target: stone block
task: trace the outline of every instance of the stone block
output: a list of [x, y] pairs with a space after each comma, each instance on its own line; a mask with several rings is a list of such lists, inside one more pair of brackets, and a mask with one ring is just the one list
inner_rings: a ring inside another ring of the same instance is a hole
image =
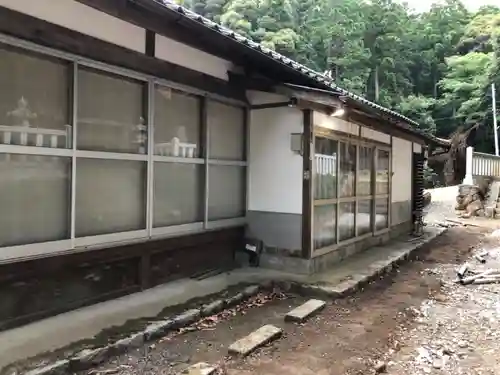
[[196, 321], [200, 318], [201, 314], [201, 313], [200, 309], [190, 309], [177, 316], [173, 319], [173, 324], [174, 328], [178, 328], [183, 327], [195, 322]]
[[34, 369], [23, 374], [28, 375], [63, 375], [68, 373], [69, 365], [69, 361], [67, 360], [60, 360], [50, 365]]
[[253, 332], [247, 336], [235, 342], [229, 346], [228, 350], [230, 354], [242, 356], [246, 356], [248, 355], [258, 348], [268, 343], [281, 336], [282, 333], [282, 329], [272, 325], [266, 325]]
[[225, 305], [228, 306], [232, 306], [236, 305], [240, 303], [244, 300], [245, 296], [244, 297], [243, 293], [238, 293], [235, 295], [230, 297], [225, 300]]
[[217, 369], [216, 367], [203, 362], [201, 362], [188, 367], [185, 371], [184, 369], [183, 374], [190, 375], [211, 375], [215, 373]]
[[259, 285], [253, 285], [246, 287], [243, 291], [243, 296], [247, 298], [255, 295], [258, 293], [260, 288]]
[[145, 341], [148, 341], [153, 340], [157, 338], [163, 337], [168, 330], [172, 328], [173, 328], [174, 324], [173, 320], [163, 320], [165, 321], [161, 321], [148, 325], [144, 331], [143, 336]]
[[127, 351], [132, 348], [136, 348], [142, 346], [144, 342], [144, 333], [140, 332], [124, 338], [119, 340], [112, 344], [112, 348], [115, 353], [122, 353]]
[[222, 300], [217, 300], [203, 306], [201, 309], [201, 316], [205, 316], [204, 317], [212, 315], [217, 313], [223, 310], [224, 308], [224, 301]]
[[315, 313], [319, 311], [325, 307], [326, 302], [321, 300], [315, 299], [311, 299], [306, 302], [300, 306], [294, 309], [287, 313], [285, 317], [285, 321], [300, 322], [304, 321]]
[[71, 371], [79, 371], [87, 369], [100, 364], [104, 362], [108, 357], [110, 353], [110, 347], [104, 347], [93, 349], [87, 349], [83, 350], [76, 355], [70, 359], [70, 367]]

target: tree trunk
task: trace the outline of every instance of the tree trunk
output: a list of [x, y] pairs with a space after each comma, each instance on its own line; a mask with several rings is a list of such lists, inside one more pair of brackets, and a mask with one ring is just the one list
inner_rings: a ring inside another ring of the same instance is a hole
[[378, 102], [379, 100], [379, 68], [377, 64], [374, 69], [374, 94], [375, 102]]

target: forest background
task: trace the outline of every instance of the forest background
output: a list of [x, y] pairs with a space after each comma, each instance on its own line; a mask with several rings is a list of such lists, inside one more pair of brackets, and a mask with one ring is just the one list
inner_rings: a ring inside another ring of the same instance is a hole
[[476, 151], [493, 152], [493, 122], [491, 84], [496, 83], [498, 103], [500, 100], [500, 6], [485, 5], [474, 11], [468, 10], [460, 0], [447, 0], [435, 3], [425, 12], [415, 12], [407, 4], [391, 0], [175, 0], [180, 4], [313, 69], [330, 75], [338, 85], [382, 105], [395, 110], [419, 123], [422, 130], [440, 137], [447, 137], [460, 126], [481, 125], [473, 139]]

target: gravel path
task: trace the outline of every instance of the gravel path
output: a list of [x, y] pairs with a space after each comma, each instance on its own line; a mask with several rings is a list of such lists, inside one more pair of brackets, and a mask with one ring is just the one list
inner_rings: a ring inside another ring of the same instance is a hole
[[[442, 279], [443, 286], [440, 294], [422, 304], [417, 313], [416, 325], [402, 335], [401, 340], [406, 345], [390, 359], [389, 374], [440, 374], [461, 375], [500, 374], [500, 357], [498, 353], [500, 346], [500, 284], [462, 286], [455, 283], [456, 275], [456, 266], [452, 264], [440, 264], [424, 272], [435, 274]], [[482, 265], [473, 258], [468, 260], [472, 269], [479, 271], [491, 268], [500, 270], [500, 251], [498, 239], [490, 239], [483, 245], [483, 249], [490, 249], [486, 264]]]
[[456, 215], [454, 209], [458, 192], [458, 186], [449, 186], [451, 187], [446, 187], [427, 190], [431, 193], [431, 202], [425, 210], [425, 221], [431, 225], [437, 222], [442, 222], [446, 219], [456, 219]]
[[[431, 308], [448, 293], [447, 284], [442, 288], [445, 269], [451, 271], [470, 255], [471, 249], [479, 245], [483, 235], [477, 228], [451, 228], [451, 229], [422, 250], [422, 259], [405, 264], [383, 279], [369, 285], [361, 292], [349, 298], [329, 302], [324, 310], [304, 324], [285, 323], [282, 318], [286, 312], [302, 303], [304, 298], [292, 295], [281, 298], [274, 298], [263, 304], [258, 303], [226, 315], [208, 327], [198, 327], [167, 338], [112, 360], [92, 372], [96, 374], [117, 373], [125, 375], [179, 374], [188, 365], [202, 361], [220, 365], [222, 373], [230, 375], [284, 375], [371, 374], [377, 361], [384, 361], [390, 374], [426, 373], [428, 364], [421, 364], [414, 359], [417, 349], [426, 343], [434, 343], [435, 337], [425, 336], [425, 332], [434, 332], [435, 319], [443, 319]], [[227, 358], [227, 348], [235, 340], [264, 324], [276, 324], [285, 330], [282, 338], [244, 359]], [[463, 337], [457, 332], [466, 332], [473, 329], [477, 321], [467, 320], [467, 311], [463, 311], [463, 319], [457, 320], [455, 311], [442, 311], [453, 324], [466, 324], [459, 329], [451, 323], [441, 329], [456, 332], [457, 344], [451, 345], [454, 351]], [[423, 315], [425, 310], [430, 317], [421, 321]], [[480, 319], [476, 309], [470, 311]], [[482, 336], [471, 336], [476, 340]], [[459, 288], [451, 284], [450, 288]]]

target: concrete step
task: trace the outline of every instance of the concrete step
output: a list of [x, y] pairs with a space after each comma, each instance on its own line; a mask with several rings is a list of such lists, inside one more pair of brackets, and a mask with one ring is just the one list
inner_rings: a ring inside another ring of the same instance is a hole
[[294, 309], [287, 313], [285, 317], [285, 321], [296, 322], [304, 322], [308, 318], [325, 307], [326, 302], [318, 299], [311, 299], [306, 302], [300, 306]]
[[253, 352], [256, 349], [280, 337], [283, 331], [282, 329], [272, 325], [265, 325], [251, 333], [247, 336], [235, 342], [229, 346], [228, 351], [230, 354], [242, 356], [246, 356]]
[[201, 362], [190, 366], [186, 369], [184, 370], [182, 374], [189, 375], [211, 375], [215, 373], [217, 369], [216, 367], [211, 365], [204, 362]]

